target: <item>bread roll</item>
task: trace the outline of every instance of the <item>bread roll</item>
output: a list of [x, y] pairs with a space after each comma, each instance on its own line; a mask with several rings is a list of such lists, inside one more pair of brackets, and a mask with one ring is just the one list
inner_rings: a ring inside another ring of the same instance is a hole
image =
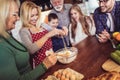
[[57, 71], [52, 74], [55, 76], [59, 75], [58, 74], [58, 71]]
[[113, 72], [109, 72], [99, 75], [101, 76], [90, 78], [92, 79], [87, 79], [90, 80], [120, 80], [120, 73], [119, 72], [111, 71]]
[[76, 76], [73, 74], [70, 76], [70, 80], [76, 80]]
[[64, 75], [68, 74], [68, 71], [67, 70], [63, 70], [62, 74]]
[[60, 79], [61, 80], [65, 80], [66, 79], [64, 75], [62, 75]]
[[65, 76], [69, 79], [72, 74], [68, 72]]
[[62, 77], [61, 73], [58, 73], [56, 77], [59, 79], [61, 79], [61, 75]]

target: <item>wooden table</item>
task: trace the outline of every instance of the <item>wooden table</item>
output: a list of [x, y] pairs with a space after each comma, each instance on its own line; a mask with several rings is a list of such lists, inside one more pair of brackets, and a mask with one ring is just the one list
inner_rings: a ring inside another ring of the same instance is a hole
[[115, 50], [112, 47], [111, 43], [109, 42], [102, 44], [104, 43], [99, 43], [95, 37], [89, 37], [87, 38], [81, 42], [76, 46], [78, 49], [78, 53], [79, 51], [77, 58], [72, 63], [68, 64], [64, 65], [66, 64], [62, 64], [58, 62], [57, 63], [57, 64], [51, 68], [44, 74], [40, 77], [40, 80], [43, 79], [45, 79], [47, 76], [52, 74], [59, 69], [63, 69], [68, 67], [72, 69], [77, 71], [78, 72], [82, 73], [85, 77], [83, 80], [88, 80], [86, 79], [90, 78], [94, 76], [97, 76], [105, 72], [102, 68], [103, 67], [101, 67], [104, 62], [110, 57], [110, 53]]

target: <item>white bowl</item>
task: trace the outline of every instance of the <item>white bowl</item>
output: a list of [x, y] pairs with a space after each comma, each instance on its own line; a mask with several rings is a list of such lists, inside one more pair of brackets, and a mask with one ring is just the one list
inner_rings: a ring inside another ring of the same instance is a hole
[[[66, 64], [70, 63], [76, 59], [78, 52], [77, 48], [73, 47], [67, 47], [67, 49], [63, 48], [57, 51], [56, 52], [58, 61], [61, 63]], [[66, 55], [67, 53], [67, 56], [59, 56], [62, 55]]]

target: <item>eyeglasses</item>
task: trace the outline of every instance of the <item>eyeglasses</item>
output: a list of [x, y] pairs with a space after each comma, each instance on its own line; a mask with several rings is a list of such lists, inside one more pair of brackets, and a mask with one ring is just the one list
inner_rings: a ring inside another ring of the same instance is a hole
[[110, 0], [99, 0], [100, 3], [103, 3], [101, 2], [105, 3], [109, 1]]

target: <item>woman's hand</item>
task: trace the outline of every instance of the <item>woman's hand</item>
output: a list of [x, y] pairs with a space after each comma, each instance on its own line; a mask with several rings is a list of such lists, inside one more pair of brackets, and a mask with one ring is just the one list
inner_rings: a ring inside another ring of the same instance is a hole
[[50, 38], [57, 35], [62, 35], [60, 36], [65, 35], [65, 32], [63, 30], [57, 29], [56, 28], [54, 29], [47, 34], [47, 37]]
[[56, 64], [57, 60], [57, 58], [55, 54], [52, 54], [50, 55], [44, 59], [43, 63], [46, 67], [47, 69], [51, 67]]

